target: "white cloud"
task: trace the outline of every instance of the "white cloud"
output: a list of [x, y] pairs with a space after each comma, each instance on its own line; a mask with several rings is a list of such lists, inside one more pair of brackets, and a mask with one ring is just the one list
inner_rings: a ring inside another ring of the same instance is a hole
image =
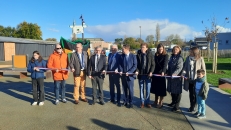
[[59, 32], [59, 30], [54, 28], [50, 28], [47, 30], [54, 32]]
[[160, 30], [161, 40], [165, 40], [166, 37], [172, 34], [176, 34], [180, 35], [182, 39], [193, 39], [194, 37], [203, 36], [202, 32], [198, 32], [194, 31], [187, 25], [182, 24], [174, 22], [171, 22], [167, 19], [162, 20], [142, 19], [135, 19], [137, 20], [133, 20], [126, 22], [122, 22], [115, 24], [103, 25], [89, 26], [84, 30], [88, 33], [92, 34], [97, 37], [103, 38], [105, 40], [110, 41], [115, 39], [116, 38], [124, 38], [124, 36], [129, 37], [136, 37], [136, 38], [140, 37], [140, 27], [138, 26], [141, 26], [141, 35], [142, 39], [145, 39], [147, 35], [151, 35], [149, 34], [155, 35], [156, 27], [157, 22], [160, 26]]
[[217, 24], [218, 32], [231, 32], [231, 29], [230, 28], [226, 28], [218, 25]]

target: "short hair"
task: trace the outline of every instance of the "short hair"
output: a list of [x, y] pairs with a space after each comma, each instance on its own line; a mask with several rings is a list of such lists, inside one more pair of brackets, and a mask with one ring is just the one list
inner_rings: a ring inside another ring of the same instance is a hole
[[180, 49], [179, 50], [179, 54], [181, 54], [181, 47], [177, 45], [173, 47], [172, 50], [172, 54], [174, 50], [176, 48]]
[[62, 47], [60, 43], [56, 44], [55, 45], [55, 50], [57, 46], [61, 46]]
[[103, 49], [99, 46], [98, 46], [94, 48], [96, 49], [94, 50], [101, 49], [101, 50]]
[[159, 45], [158, 43], [156, 54], [157, 56], [160, 55], [158, 51], [159, 48], [163, 47], [163, 51], [162, 55], [166, 55], [167, 53], [165, 48], [163, 44], [161, 42]]
[[205, 75], [205, 70], [201, 69], [197, 70], [197, 73], [201, 73], [201, 74]]
[[83, 47], [82, 43], [76, 43], [76, 46], [79, 44]]
[[145, 46], [147, 47], [145, 48], [148, 48], [148, 44], [146, 43], [141, 43], [140, 47]]
[[118, 45], [114, 44], [112, 44], [111, 47], [111, 49], [113, 45], [114, 46], [118, 49]]
[[123, 45], [124, 48], [129, 50], [130, 49], [130, 45], [126, 44]]
[[200, 58], [200, 52], [198, 47], [193, 47], [189, 50], [191, 50], [195, 58], [196, 59]]

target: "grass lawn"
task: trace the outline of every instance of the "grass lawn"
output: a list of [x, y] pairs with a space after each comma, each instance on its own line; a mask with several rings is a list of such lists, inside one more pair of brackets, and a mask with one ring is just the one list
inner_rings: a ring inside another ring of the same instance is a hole
[[[217, 68], [217, 72], [216, 74], [212, 72], [212, 62], [214, 62], [210, 59], [209, 63], [207, 60], [208, 59], [204, 59], [205, 61], [207, 73], [207, 77], [208, 83], [212, 84], [212, 85], [217, 87], [218, 86], [218, 82], [219, 78], [231, 78], [231, 58], [218, 58]], [[231, 93], [231, 90], [230, 91]]]

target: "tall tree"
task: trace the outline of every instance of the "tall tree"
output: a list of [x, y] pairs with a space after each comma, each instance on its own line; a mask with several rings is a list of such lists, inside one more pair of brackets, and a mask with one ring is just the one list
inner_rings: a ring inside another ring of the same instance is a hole
[[0, 36], [12, 37], [16, 37], [16, 29], [13, 27], [9, 27], [11, 26], [6, 27], [0, 26]]
[[185, 45], [184, 40], [183, 42], [183, 38], [182, 40], [178, 34], [173, 35], [175, 34], [172, 34], [166, 37], [166, 41], [170, 41], [171, 43], [181, 46], [181, 47]]
[[129, 47], [132, 49], [138, 49], [140, 47], [140, 43], [136, 41], [136, 39], [132, 37], [127, 37], [129, 38], [124, 39], [123, 44], [127, 44], [131, 46]]
[[146, 38], [146, 42], [149, 43], [153, 44], [154, 42], [154, 36], [152, 35], [148, 35]]
[[140, 38], [138, 38], [134, 41], [140, 43], [144, 43], [144, 40]]
[[25, 21], [21, 23], [17, 26], [17, 37], [22, 38], [35, 39], [42, 40], [42, 31], [40, 30], [40, 26], [38, 26], [37, 24], [29, 23], [28, 23]]
[[158, 23], [157, 22], [156, 29], [156, 42], [158, 43], [160, 40], [160, 28]]

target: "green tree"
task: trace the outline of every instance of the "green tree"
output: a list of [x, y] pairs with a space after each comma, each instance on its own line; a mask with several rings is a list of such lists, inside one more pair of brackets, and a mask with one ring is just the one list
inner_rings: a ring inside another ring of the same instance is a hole
[[123, 38], [116, 38], [115, 41], [115, 43], [119, 43], [123, 42]]
[[178, 34], [174, 34], [176, 35], [172, 34], [166, 37], [166, 41], [170, 41], [172, 43], [178, 45], [182, 47], [183, 46], [185, 46], [185, 44], [183, 40], [182, 40]]
[[140, 48], [140, 43], [136, 41], [136, 39], [132, 37], [127, 37], [129, 38], [124, 39], [123, 44], [127, 44], [130, 45], [131, 50], [132, 49], [136, 49]]
[[6, 27], [0, 26], [0, 36], [12, 37], [16, 37], [16, 29], [13, 27], [9, 27], [11, 26]]
[[146, 42], [149, 43], [153, 44], [154, 42], [154, 36], [152, 35], [148, 35], [146, 38]]
[[21, 23], [17, 26], [17, 34], [16, 32], [17, 37], [21, 38], [25, 38], [32, 39], [42, 40], [42, 31], [40, 30], [40, 26], [39, 26], [35, 23], [36, 24], [30, 23], [28, 23], [25, 21]]
[[140, 38], [138, 38], [134, 41], [140, 43], [144, 43], [144, 40]]
[[57, 43], [57, 39], [55, 38], [48, 38], [44, 41], [56, 41]]

